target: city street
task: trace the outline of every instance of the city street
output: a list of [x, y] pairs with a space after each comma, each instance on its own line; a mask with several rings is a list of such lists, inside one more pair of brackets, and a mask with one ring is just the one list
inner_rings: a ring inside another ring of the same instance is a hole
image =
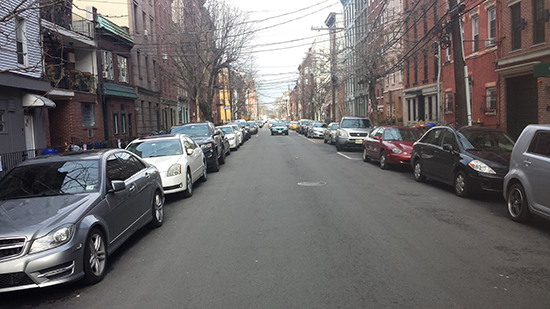
[[360, 151], [337, 152], [334, 146], [324, 144], [322, 139], [307, 139], [293, 131], [287, 136], [273, 136], [265, 126], [238, 151], [232, 152], [218, 173], [209, 173], [207, 183], [196, 183], [193, 197], [167, 196], [164, 225], [157, 229], [144, 229], [137, 233], [109, 258], [107, 274], [103, 281], [93, 286], [77, 284], [0, 294], [0, 308], [320, 308], [550, 308], [550, 223], [536, 217], [526, 226], [508, 219], [502, 196], [498, 194], [467, 199], [456, 196], [451, 187], [429, 180], [424, 183], [416, 183], [409, 167], [395, 167], [386, 171], [380, 169], [377, 162], [363, 163]]

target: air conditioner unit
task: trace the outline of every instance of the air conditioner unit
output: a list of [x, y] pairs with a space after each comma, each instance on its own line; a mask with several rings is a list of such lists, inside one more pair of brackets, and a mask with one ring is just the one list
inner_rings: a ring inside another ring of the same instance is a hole
[[109, 77], [109, 73], [107, 71], [103, 71], [102, 73], [102, 77], [105, 79], [108, 79]]
[[451, 54], [447, 54], [445, 60], [446, 58], [446, 62], [450, 62], [451, 60]]
[[491, 46], [495, 45], [495, 38], [489, 38], [485, 40], [485, 46], [488, 47], [486, 46]]
[[162, 56], [163, 60], [168, 60], [168, 55], [167, 54], [163, 54]]
[[144, 30], [144, 36], [147, 37], [148, 37], [148, 30]]

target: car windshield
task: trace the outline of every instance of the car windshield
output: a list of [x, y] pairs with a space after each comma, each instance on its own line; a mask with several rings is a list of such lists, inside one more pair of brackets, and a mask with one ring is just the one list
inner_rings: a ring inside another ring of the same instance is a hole
[[220, 129], [226, 134], [234, 134], [233, 130], [231, 129], [233, 128], [227, 127], [221, 127]]
[[459, 133], [459, 138], [465, 149], [488, 150], [505, 150], [512, 151], [515, 143], [510, 136], [503, 132], [498, 131], [476, 130], [466, 130]]
[[338, 124], [333, 124], [331, 127], [332, 130], [336, 130], [338, 128]]
[[283, 127], [286, 125], [283, 123], [275, 123], [271, 126], [274, 127]]
[[146, 158], [168, 156], [181, 155], [183, 152], [181, 143], [179, 139], [173, 139], [169, 140], [161, 140], [151, 141], [135, 142], [130, 144], [126, 149], [130, 151], [142, 158]]
[[323, 123], [316, 123], [312, 126], [315, 127], [323, 127]]
[[344, 119], [342, 122], [341, 128], [362, 128], [366, 129], [368, 128], [372, 128], [372, 124], [370, 120], [368, 119]]
[[210, 136], [210, 132], [207, 125], [184, 125], [186, 126], [173, 127], [170, 131], [170, 133], [174, 133], [185, 134], [191, 137], [206, 137]]
[[0, 181], [0, 200], [69, 194], [73, 194], [95, 192], [99, 192], [99, 165], [98, 160], [74, 160], [69, 161], [60, 161], [21, 166], [15, 168]]
[[393, 128], [389, 128], [384, 131], [384, 139], [387, 141], [415, 141], [419, 139], [421, 135], [419, 131], [415, 129], [409, 129], [399, 128], [401, 129]]

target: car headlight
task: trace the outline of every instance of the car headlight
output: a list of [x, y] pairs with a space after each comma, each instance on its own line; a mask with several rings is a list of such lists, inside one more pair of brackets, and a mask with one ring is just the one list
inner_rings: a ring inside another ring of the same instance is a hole
[[349, 137], [349, 134], [345, 131], [340, 131], [339, 134], [340, 137]]
[[179, 175], [181, 174], [181, 164], [177, 163], [179, 164], [174, 164], [168, 169], [167, 176], [169, 177]]
[[204, 151], [212, 150], [213, 146], [213, 143], [206, 143], [208, 144], [203, 144], [201, 145], [201, 149]]
[[65, 226], [52, 231], [46, 235], [40, 238], [35, 239], [32, 243], [29, 253], [30, 254], [39, 252], [57, 247], [67, 243], [71, 240], [75, 232], [75, 225], [71, 225], [69, 226]]
[[495, 174], [497, 173], [490, 167], [486, 164], [478, 160], [474, 160], [467, 164], [476, 171], [484, 173]]
[[404, 152], [399, 148], [393, 148], [392, 151], [393, 153], [400, 154]]

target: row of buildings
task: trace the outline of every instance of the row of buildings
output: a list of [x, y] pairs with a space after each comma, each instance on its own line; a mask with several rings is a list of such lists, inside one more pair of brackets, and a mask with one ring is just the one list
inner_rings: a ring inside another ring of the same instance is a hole
[[[311, 76], [311, 70], [315, 65], [316, 41], [299, 68], [300, 76], [295, 88], [288, 94], [288, 117], [293, 119], [310, 118], [336, 120], [345, 115], [368, 116], [378, 124], [393, 124], [411, 126], [419, 122], [443, 124], [459, 124], [459, 113], [465, 113], [469, 124], [498, 128], [518, 137], [524, 127], [531, 123], [550, 123], [550, 2], [543, 0], [481, 0], [464, 2], [452, 0], [341, 0], [344, 13], [331, 13], [325, 22], [329, 35], [329, 53], [328, 70], [330, 79], [322, 75]], [[308, 112], [315, 105], [303, 95], [311, 89], [328, 89], [320, 112]], [[452, 33], [455, 25], [458, 40], [454, 41]], [[321, 83], [307, 85], [308, 79]], [[462, 76], [456, 73], [465, 70]]]
[[[175, 54], [173, 50], [177, 23], [185, 19], [185, 14], [206, 15], [205, 0], [134, 0], [110, 1], [76, 0], [7, 0], [0, 9], [0, 173], [29, 156], [40, 155], [45, 147], [63, 150], [72, 144], [87, 148], [120, 147], [134, 138], [156, 132], [169, 130], [171, 126], [188, 122], [203, 121], [208, 118], [200, 114], [197, 105], [175, 81]], [[257, 105], [254, 83], [243, 74], [226, 68], [216, 79], [211, 119], [218, 124], [237, 118], [254, 116]]]

